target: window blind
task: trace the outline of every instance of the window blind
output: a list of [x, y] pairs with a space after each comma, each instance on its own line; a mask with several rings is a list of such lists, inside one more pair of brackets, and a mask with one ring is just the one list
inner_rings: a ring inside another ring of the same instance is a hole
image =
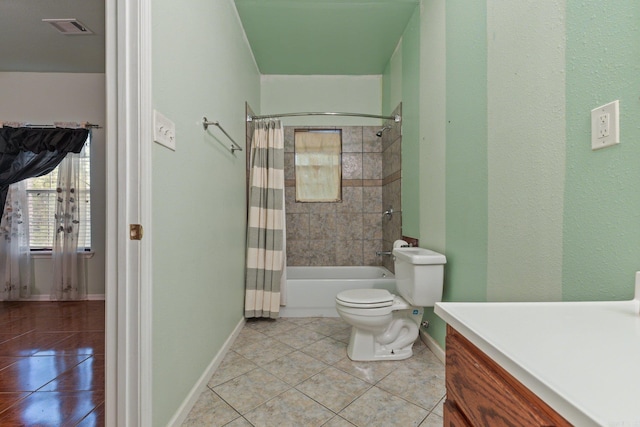
[[[32, 250], [44, 250], [52, 248], [55, 231], [54, 216], [56, 210], [58, 167], [48, 174], [40, 177], [31, 178], [27, 180], [27, 193], [29, 212], [30, 230], [30, 246]], [[90, 139], [88, 139], [80, 156], [80, 166], [83, 172], [86, 190], [78, 192], [80, 214], [82, 218], [79, 239], [79, 248], [91, 249], [91, 216], [90, 183]]]

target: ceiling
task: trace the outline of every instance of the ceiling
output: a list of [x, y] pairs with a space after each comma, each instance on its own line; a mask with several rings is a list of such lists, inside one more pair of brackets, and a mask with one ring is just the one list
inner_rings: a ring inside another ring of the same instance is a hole
[[[261, 74], [336, 75], [359, 75], [382, 74], [419, 0], [234, 0]], [[41, 72], [103, 72], [105, 68], [105, 25], [104, 0], [0, 0], [0, 71]], [[46, 18], [76, 18], [93, 31], [93, 35], [71, 36], [58, 33], [52, 26], [41, 21]]]
[[[104, 0], [0, 0], [0, 71], [43, 72], [105, 72], [105, 25]], [[46, 18], [74, 18], [80, 21], [95, 33], [91, 35], [65, 35], [60, 33], [47, 23], [41, 21]]]
[[382, 74], [386, 64], [391, 57], [419, 1], [415, 0], [234, 0], [261, 74], [292, 74], [309, 75], [313, 74], [352, 75]]

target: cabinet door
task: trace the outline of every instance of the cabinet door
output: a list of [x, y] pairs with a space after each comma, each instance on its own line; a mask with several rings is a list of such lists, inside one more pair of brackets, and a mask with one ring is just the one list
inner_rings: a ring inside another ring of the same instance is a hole
[[447, 395], [473, 426], [489, 426], [493, 427], [506, 426], [566, 426], [571, 425], [503, 369], [451, 327], [447, 336], [446, 379]]
[[454, 403], [449, 400], [446, 400], [444, 406], [444, 420], [443, 427], [471, 427], [471, 423], [470, 425], [455, 405]]

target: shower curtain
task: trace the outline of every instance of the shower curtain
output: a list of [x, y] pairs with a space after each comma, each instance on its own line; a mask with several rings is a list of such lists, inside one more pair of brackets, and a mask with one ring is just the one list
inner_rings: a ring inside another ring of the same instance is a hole
[[255, 317], [277, 318], [279, 313], [281, 285], [285, 265], [284, 242], [284, 139], [283, 128], [280, 120], [256, 120], [251, 146], [249, 190], [249, 206], [247, 236], [247, 261], [245, 295], [245, 318]]

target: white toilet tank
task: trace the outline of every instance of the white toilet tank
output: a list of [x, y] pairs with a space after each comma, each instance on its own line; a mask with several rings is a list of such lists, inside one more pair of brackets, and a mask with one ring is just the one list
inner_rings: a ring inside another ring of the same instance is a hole
[[431, 307], [442, 300], [444, 264], [446, 264], [446, 257], [442, 254], [427, 249], [416, 247], [397, 247], [392, 250], [395, 257], [395, 274], [397, 291], [410, 305], [421, 307]]

